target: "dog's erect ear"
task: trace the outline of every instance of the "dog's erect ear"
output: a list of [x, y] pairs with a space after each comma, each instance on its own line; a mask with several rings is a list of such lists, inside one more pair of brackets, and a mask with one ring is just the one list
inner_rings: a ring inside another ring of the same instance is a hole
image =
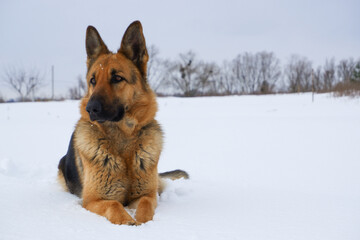
[[110, 53], [107, 47], [104, 43], [95, 27], [91, 26], [88, 26], [86, 33], [86, 45], [87, 59], [88, 69], [94, 61], [101, 55]]
[[138, 68], [144, 79], [146, 78], [148, 55], [146, 47], [145, 39], [143, 35], [142, 25], [139, 21], [135, 21], [128, 27], [123, 37], [120, 48], [117, 52], [123, 54], [135, 64]]

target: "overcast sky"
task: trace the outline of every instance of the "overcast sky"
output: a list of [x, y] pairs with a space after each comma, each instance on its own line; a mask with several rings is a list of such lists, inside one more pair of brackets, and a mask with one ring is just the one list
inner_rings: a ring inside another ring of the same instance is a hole
[[[280, 59], [283, 65], [292, 54], [304, 55], [313, 62], [315, 66], [323, 64], [327, 58], [335, 57], [335, 60], [352, 57], [356, 59], [360, 57], [360, 0], [243, 0], [232, 1], [222, 0], [215, 1], [207, 0], [194, 1], [146, 0], [142, 1], [130, 0], [97, 1], [93, 0], [82, 1], [68, 0], [55, 1], [45, 0], [34, 1], [0, 0], [0, 71], [1, 75], [5, 67], [14, 66], [35, 67], [43, 71], [47, 86], [40, 91], [41, 95], [51, 96], [50, 71], [51, 65], [55, 65], [55, 92], [57, 96], [66, 94], [69, 87], [75, 85], [77, 76], [84, 76], [86, 71], [85, 32], [87, 26], [92, 25], [97, 28], [109, 49], [115, 51], [119, 48], [122, 35], [129, 24], [135, 20], [140, 20], [143, 25], [145, 37], [148, 45], [154, 44], [160, 49], [160, 57], [174, 59], [180, 54], [192, 49], [199, 58], [220, 63], [224, 60], [232, 60], [237, 54], [245, 52], [273, 51]], [[7, 98], [13, 96], [12, 91], [0, 83], [0, 94]]]

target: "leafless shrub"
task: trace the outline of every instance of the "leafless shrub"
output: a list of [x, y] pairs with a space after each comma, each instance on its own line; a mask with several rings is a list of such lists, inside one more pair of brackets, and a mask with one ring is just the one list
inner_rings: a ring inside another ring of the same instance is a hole
[[70, 99], [74, 99], [75, 100], [79, 99], [83, 97], [86, 91], [86, 83], [83, 79], [81, 75], [79, 75], [77, 79], [77, 85], [74, 86], [70, 88], [69, 89], [68, 91]]
[[339, 97], [345, 96], [354, 97], [360, 97], [360, 82], [341, 82], [337, 84], [336, 85], [334, 88], [334, 96]]

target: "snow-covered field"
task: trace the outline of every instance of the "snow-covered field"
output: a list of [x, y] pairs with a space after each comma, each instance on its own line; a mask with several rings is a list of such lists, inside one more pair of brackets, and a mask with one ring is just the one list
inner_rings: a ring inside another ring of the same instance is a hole
[[160, 198], [154, 220], [141, 226], [125, 226], [113, 225], [105, 219], [83, 209], [78, 198], [63, 191], [56, 182], [58, 160], [65, 154], [71, 133], [79, 116], [77, 101], [33, 103], [0, 104], [0, 239], [118, 239], [182, 239], [186, 240], [207, 239], [270, 239], [279, 240], [302, 239], [306, 240], [319, 239], [356, 240], [360, 238], [360, 99], [334, 98], [329, 95], [316, 95], [314, 104], [309, 94], [296, 95], [252, 96], [195, 98], [159, 98], [159, 112], [157, 117], [165, 132], [165, 146], [159, 165], [159, 172], [179, 168], [189, 171], [191, 180], [169, 181], [167, 189]]

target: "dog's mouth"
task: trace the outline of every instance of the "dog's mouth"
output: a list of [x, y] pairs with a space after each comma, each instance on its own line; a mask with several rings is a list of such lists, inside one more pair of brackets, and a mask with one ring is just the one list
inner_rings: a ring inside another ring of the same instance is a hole
[[91, 121], [97, 121], [97, 122], [102, 124], [103, 123], [107, 120], [102, 120], [98, 119], [100, 120], [95, 120], [91, 119]]
[[108, 121], [114, 122], [118, 122], [122, 120], [125, 114], [125, 108], [122, 106], [118, 108], [117, 111], [117, 112], [114, 118], [113, 118]]

